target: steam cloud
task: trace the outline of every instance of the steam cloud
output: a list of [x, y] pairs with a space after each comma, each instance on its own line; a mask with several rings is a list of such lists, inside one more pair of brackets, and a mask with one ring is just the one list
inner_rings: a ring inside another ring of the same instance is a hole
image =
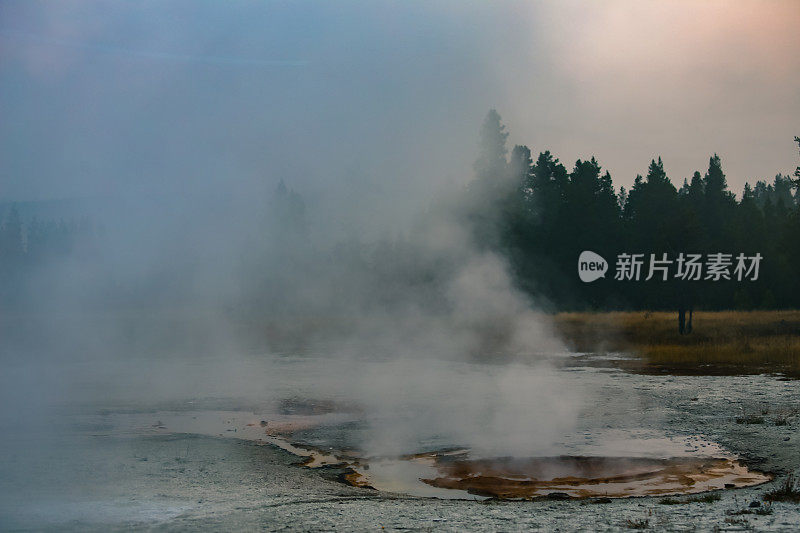
[[[580, 398], [578, 390], [566, 396], [542, 355], [566, 351], [532, 301], [515, 289], [503, 258], [476, 245], [458, 210], [484, 105], [460, 114], [483, 90], [480, 86], [457, 96], [448, 90], [431, 93], [432, 105], [412, 95], [436, 82], [440, 65], [428, 62], [396, 75], [425, 70], [406, 91], [384, 93], [375, 80], [391, 74], [391, 67], [365, 76], [363, 64], [376, 64], [376, 56], [339, 49], [351, 23], [345, 21], [316, 47], [303, 42], [287, 48], [281, 19], [297, 26], [296, 12], [261, 18], [276, 34], [250, 28], [240, 40], [228, 30], [241, 27], [243, 10], [232, 9], [208, 35], [193, 26], [176, 33], [159, 31], [169, 9], [117, 7], [106, 17], [92, 4], [80, 13], [69, 8], [14, 5], [9, 9], [15, 32], [5, 29], [1, 38], [12, 43], [7, 75], [38, 89], [41, 100], [57, 91], [55, 117], [38, 146], [48, 150], [61, 145], [53, 161], [39, 166], [41, 190], [14, 183], [16, 194], [82, 196], [71, 212], [91, 216], [95, 229], [68, 258], [38, 266], [21, 289], [20, 308], [4, 309], [2, 424], [28, 424], [67, 406], [141, 406], [208, 396], [256, 406], [289, 396], [326, 397], [362, 405], [371, 428], [363, 445], [369, 454], [405, 453], [440, 443], [466, 445], [483, 454], [535, 455], [544, 452], [572, 424]], [[149, 14], [161, 21], [138, 32], [114, 33]], [[421, 57], [420, 49], [389, 50], [392, 65]], [[464, 56], [443, 67], [449, 72], [484, 69]], [[308, 360], [303, 376], [285, 365], [285, 354], [300, 354]], [[29, 161], [17, 158], [2, 171], [19, 176], [33, 170]], [[384, 107], [385, 95], [414, 101], [395, 112]], [[339, 79], [349, 71], [341, 56], [363, 62], [354, 79]], [[458, 14], [464, 20], [480, 19], [488, 13], [473, 9]], [[411, 9], [386, 26], [407, 24], [415, 13]], [[347, 42], [374, 41], [382, 27]], [[308, 23], [330, 31], [321, 12]], [[29, 124], [21, 131], [26, 143], [37, 129]], [[445, 24], [447, 39], [459, 40], [454, 27]], [[335, 43], [338, 55], [325, 55], [325, 45]], [[424, 33], [423, 41], [430, 43], [442, 34]], [[227, 57], [254, 58], [250, 61], [220, 61]], [[255, 53], [272, 49], [269, 59]]]

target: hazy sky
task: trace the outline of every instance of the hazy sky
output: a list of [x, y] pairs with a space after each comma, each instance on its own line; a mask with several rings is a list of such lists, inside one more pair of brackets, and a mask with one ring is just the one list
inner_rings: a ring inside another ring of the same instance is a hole
[[0, 200], [17, 200], [134, 194], [199, 194], [224, 190], [245, 194], [272, 189], [279, 178], [307, 195], [347, 196], [355, 188], [383, 199], [412, 198], [450, 182], [468, 180], [480, 123], [489, 108], [496, 107], [509, 127], [511, 143], [527, 143], [535, 153], [548, 148], [570, 166], [576, 158], [595, 155], [617, 183], [627, 185], [659, 154], [676, 185], [697, 169], [704, 171], [711, 152], [720, 153], [731, 188], [738, 193], [744, 182], [795, 169], [798, 159], [793, 137], [800, 133], [800, 1], [640, 2], [356, 2], [188, 1], [48, 2], [4, 0], [0, 4]]

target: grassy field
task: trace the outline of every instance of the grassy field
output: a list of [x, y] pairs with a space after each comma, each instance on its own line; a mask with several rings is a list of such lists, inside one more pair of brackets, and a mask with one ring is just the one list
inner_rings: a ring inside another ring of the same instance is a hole
[[637, 354], [651, 367], [697, 373], [736, 373], [781, 372], [800, 376], [800, 310], [786, 311], [740, 311], [694, 312], [692, 334], [678, 335], [677, 313], [657, 312], [561, 313], [555, 316], [555, 327], [573, 350], [601, 352], [625, 351]]
[[[231, 315], [182, 309], [166, 309], [146, 313], [134, 309], [115, 313], [79, 315], [68, 313], [43, 316], [0, 312], [0, 353], [36, 353], [42, 351], [85, 353], [113, 348], [139, 354], [174, 352], [201, 354], [233, 349], [250, 353], [263, 353], [268, 351], [301, 352], [316, 343], [352, 339], [356, 322], [345, 317], [292, 317], [283, 321], [272, 317]], [[582, 352], [627, 352], [640, 356], [641, 362], [630, 363], [644, 371], [704, 374], [740, 374], [774, 372], [800, 377], [800, 310], [786, 311], [730, 311], [694, 313], [692, 334], [678, 335], [677, 312], [629, 312], [561, 313], [551, 316], [558, 334], [571, 350]]]

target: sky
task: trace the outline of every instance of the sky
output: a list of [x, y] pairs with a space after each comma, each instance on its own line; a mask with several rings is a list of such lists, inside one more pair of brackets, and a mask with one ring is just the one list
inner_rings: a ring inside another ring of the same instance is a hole
[[4, 0], [0, 5], [0, 200], [37, 200], [82, 197], [232, 195], [266, 194], [282, 179], [309, 198], [324, 198], [335, 206], [357, 195], [362, 208], [388, 214], [431, 196], [437, 189], [470, 180], [480, 124], [488, 109], [497, 108], [510, 131], [509, 144], [527, 144], [535, 153], [549, 149], [570, 168], [576, 159], [595, 156], [619, 185], [630, 185], [637, 173], [644, 173], [651, 158], [661, 156], [676, 186], [695, 170], [705, 171], [710, 154], [720, 154], [731, 189], [738, 193], [745, 183], [795, 169], [798, 158], [793, 136], [800, 135], [800, 4], [792, 0], [548, 2], [434, 2], [123, 1], [43, 2], [27, 0]]

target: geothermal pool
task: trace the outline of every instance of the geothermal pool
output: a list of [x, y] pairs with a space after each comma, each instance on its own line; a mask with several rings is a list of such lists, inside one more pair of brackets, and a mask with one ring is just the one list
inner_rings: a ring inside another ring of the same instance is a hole
[[[346, 365], [334, 377], [313, 358], [286, 357], [271, 365], [234, 363], [215, 374], [195, 360], [183, 370], [197, 377], [192, 390], [163, 389], [170, 394], [143, 398], [141, 389], [105, 388], [105, 381], [87, 377], [85, 402], [74, 392], [75, 404], [47, 417], [32, 409], [4, 422], [0, 453], [0, 529], [112, 530], [119, 529], [279, 529], [288, 524], [307, 530], [335, 529], [345, 521], [357, 530], [432, 528], [459, 531], [479, 525], [485, 530], [626, 529], [626, 521], [647, 520], [664, 530], [725, 528], [730, 514], [746, 510], [749, 524], [761, 530], [792, 531], [800, 521], [796, 504], [776, 503], [758, 515], [749, 508], [783, 480], [769, 481], [770, 475], [797, 469], [800, 381], [771, 376], [690, 376], [644, 375], [588, 364], [584, 356], [577, 366], [561, 366], [554, 374], [518, 367], [509, 375], [505, 366], [430, 364], [418, 378], [412, 369], [363, 364], [358, 370]], [[664, 496], [701, 493], [713, 489], [709, 502], [678, 496], [666, 498], [681, 505], [661, 505]], [[239, 385], [239, 396], [230, 396], [230, 383]], [[355, 374], [349, 390], [340, 385]], [[748, 424], [754, 414], [764, 423]], [[111, 367], [109, 374], [130, 370]]]
[[[283, 403], [312, 414], [274, 414], [270, 417], [239, 411], [209, 411], [163, 412], [124, 415], [116, 419], [121, 431], [146, 434], [192, 434], [242, 439], [278, 447], [298, 457], [297, 468], [336, 468], [339, 481], [353, 486], [412, 496], [448, 499], [469, 499], [492, 498], [509, 500], [587, 498], [617, 498], [678, 495], [759, 485], [773, 479], [770, 475], [750, 469], [733, 455], [714, 443], [697, 435], [673, 436], [654, 436], [653, 432], [608, 430], [596, 431], [588, 440], [586, 433], [579, 436], [593, 443], [576, 446], [574, 442], [564, 446], [580, 454], [537, 457], [488, 457], [476, 455], [469, 449], [443, 449], [392, 456], [367, 456], [357, 450], [335, 448], [335, 440], [325, 444], [308, 445], [309, 435], [329, 436], [332, 428], [352, 425], [359, 413], [339, 411], [330, 402], [304, 401], [295, 398]], [[605, 455], [582, 455], [592, 451], [603, 451]]]

